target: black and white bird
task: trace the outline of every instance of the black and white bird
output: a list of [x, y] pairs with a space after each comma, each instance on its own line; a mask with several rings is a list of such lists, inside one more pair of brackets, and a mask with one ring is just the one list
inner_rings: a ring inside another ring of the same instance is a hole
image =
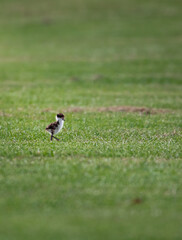
[[54, 135], [58, 133], [63, 127], [65, 119], [64, 121], [64, 115], [61, 113], [60, 113], [56, 115], [56, 122], [54, 122], [50, 124], [46, 127], [46, 131], [48, 131], [51, 135], [51, 140], [50, 138], [51, 142], [54, 137], [58, 142], [61, 139], [56, 138]]

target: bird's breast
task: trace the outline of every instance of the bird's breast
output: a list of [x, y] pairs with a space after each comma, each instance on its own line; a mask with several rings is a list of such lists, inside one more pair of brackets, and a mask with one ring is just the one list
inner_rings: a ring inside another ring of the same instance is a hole
[[63, 127], [64, 124], [63, 121], [59, 123], [57, 129], [55, 130], [55, 134], [59, 132], [60, 132], [60, 131]]

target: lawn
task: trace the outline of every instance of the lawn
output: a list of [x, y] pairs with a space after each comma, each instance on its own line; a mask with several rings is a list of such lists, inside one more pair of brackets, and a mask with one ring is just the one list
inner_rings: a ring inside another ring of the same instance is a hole
[[[182, 240], [182, 146], [182, 36], [181, 29], [182, 3], [177, 0], [152, 1], [136, 0], [71, 0], [65, 1], [51, 0], [0, 0], [0, 216], [0, 240], [53, 240], [61, 239], [70, 240], [142, 240]], [[55, 121], [55, 114], [63, 111], [66, 120], [63, 130], [57, 136], [62, 140], [50, 142], [50, 136], [45, 131], [45, 127], [51, 122]]]

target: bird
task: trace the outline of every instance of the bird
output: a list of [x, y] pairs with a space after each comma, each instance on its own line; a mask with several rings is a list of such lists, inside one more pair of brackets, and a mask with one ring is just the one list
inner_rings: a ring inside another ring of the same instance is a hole
[[58, 113], [56, 116], [56, 122], [54, 122], [48, 125], [45, 130], [51, 134], [51, 136], [50, 140], [52, 141], [53, 137], [54, 138], [58, 141], [59, 141], [61, 140], [54, 136], [54, 135], [58, 133], [63, 127], [65, 119], [64, 120], [64, 115], [62, 113]]

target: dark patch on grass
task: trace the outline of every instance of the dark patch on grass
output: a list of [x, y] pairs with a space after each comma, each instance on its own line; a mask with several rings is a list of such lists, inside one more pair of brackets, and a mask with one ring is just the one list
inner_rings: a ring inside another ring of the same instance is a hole
[[50, 108], [45, 108], [47, 109], [44, 109], [40, 112], [56, 112]]
[[154, 112], [152, 109], [149, 109], [144, 107], [140, 107], [124, 106], [114, 106], [110, 107], [102, 107], [98, 109], [99, 112], [103, 112], [107, 111], [112, 112], [137, 112], [141, 113], [150, 114]]
[[92, 80], [96, 81], [104, 79], [104, 76], [101, 74], [97, 74], [93, 76], [92, 79]]
[[143, 203], [143, 199], [142, 199], [138, 197], [139, 198], [135, 198], [132, 200], [132, 204], [136, 205], [139, 204]]
[[124, 112], [135, 113], [137, 112], [143, 114], [148, 114], [146, 115], [152, 114], [163, 113], [167, 113], [168, 111], [169, 110], [159, 109], [154, 109], [143, 107], [125, 106], [111, 106], [109, 107], [101, 107], [93, 108], [75, 107], [68, 108], [63, 112]]
[[72, 76], [70, 80], [75, 82], [80, 80], [79, 77], [73, 76], [73, 78]]
[[42, 24], [47, 25], [49, 25], [53, 23], [52, 19], [48, 18], [44, 18], [42, 21]]

